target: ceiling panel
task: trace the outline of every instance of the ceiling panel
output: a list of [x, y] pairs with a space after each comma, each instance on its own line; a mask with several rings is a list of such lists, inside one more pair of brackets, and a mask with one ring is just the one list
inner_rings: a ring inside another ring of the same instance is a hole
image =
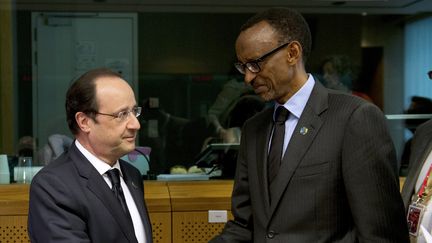
[[382, 14], [403, 14], [432, 13], [432, 0], [348, 0], [344, 1], [324, 0], [218, 0], [117, 0], [16, 0], [16, 5], [18, 9], [40, 10], [81, 10], [100, 11], [104, 10], [113, 11], [120, 11], [167, 12], [173, 11], [178, 12], [255, 12], [265, 8], [279, 6], [295, 8], [302, 12], [311, 13], [359, 13]]

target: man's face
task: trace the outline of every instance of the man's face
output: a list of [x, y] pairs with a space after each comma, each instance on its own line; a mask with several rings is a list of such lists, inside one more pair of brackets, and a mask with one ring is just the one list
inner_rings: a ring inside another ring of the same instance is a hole
[[[289, 56], [289, 49], [291, 45], [279, 50], [259, 63], [260, 68], [260, 72], [254, 73], [246, 69], [244, 80], [247, 83], [252, 85], [256, 93], [262, 97], [265, 101], [274, 100], [283, 103], [296, 91], [293, 86], [294, 70], [293, 63], [288, 62]], [[241, 32], [236, 42], [236, 50], [238, 61], [244, 64], [251, 61], [253, 61], [285, 43], [279, 43], [278, 34], [267, 22], [263, 21]]]
[[[96, 114], [95, 121], [90, 122], [90, 130], [88, 134], [89, 143], [94, 153], [103, 160], [108, 161], [114, 161], [126, 154], [134, 150], [137, 132], [140, 128], [140, 124], [134, 114], [130, 113], [124, 121], [111, 116]], [[96, 97], [99, 108], [98, 112], [102, 113], [115, 115], [122, 111], [130, 111], [136, 106], [136, 102], [133, 91], [129, 85], [122, 79], [115, 77], [101, 77], [96, 82]]]

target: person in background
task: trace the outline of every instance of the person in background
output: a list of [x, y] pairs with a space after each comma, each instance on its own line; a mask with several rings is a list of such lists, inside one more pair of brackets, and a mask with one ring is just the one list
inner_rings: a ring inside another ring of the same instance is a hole
[[226, 117], [231, 113], [229, 113], [242, 95], [246, 94], [252, 90], [250, 86], [246, 85], [242, 82], [240, 82], [235, 79], [231, 79], [223, 85], [223, 87], [221, 91], [216, 98], [214, 102], [211, 106], [208, 111], [208, 120], [210, 124], [214, 127], [215, 131], [215, 135], [224, 140], [232, 140], [228, 130], [227, 124], [221, 124], [221, 120], [226, 121], [230, 117]]
[[344, 92], [350, 93], [356, 96], [358, 96], [372, 103], [372, 99], [365, 93], [358, 90], [353, 89], [354, 84], [357, 80], [357, 76], [354, 72], [352, 63], [349, 57], [345, 55], [330, 55], [323, 60], [321, 68], [322, 75], [318, 75], [318, 79], [322, 82], [324, 86], [330, 89], [338, 90]]
[[332, 55], [327, 57], [323, 60], [321, 68], [322, 70], [322, 77], [321, 79], [324, 86], [331, 89], [347, 92], [351, 92], [353, 79], [353, 72], [351, 66], [351, 62], [349, 58], [345, 55]]
[[197, 118], [189, 119], [170, 114], [159, 108], [154, 109], [150, 108], [150, 99], [147, 99], [142, 102], [144, 107], [149, 107], [145, 111], [144, 120], [157, 120], [158, 125], [157, 130], [158, 135], [145, 141], [153, 143], [152, 147], [156, 150], [157, 157], [153, 162], [152, 168], [159, 167], [162, 173], [171, 173], [175, 171], [186, 173], [188, 170], [184, 168], [194, 166], [198, 155], [210, 144], [213, 143], [238, 143], [240, 139], [241, 129], [243, 122], [263, 108], [265, 104], [261, 98], [253, 93], [253, 89], [249, 86], [233, 77], [224, 83], [221, 90], [204, 116]]
[[38, 160], [40, 164], [45, 165], [46, 165], [57, 158], [62, 154], [68, 150], [71, 145], [73, 141], [73, 139], [68, 136], [61, 134], [52, 134], [48, 137], [48, 141], [38, 152]]
[[68, 125], [75, 139], [68, 151], [47, 165], [33, 178], [30, 189], [29, 213], [28, 218], [28, 231], [31, 242], [47, 243], [52, 242], [93, 242], [116, 243], [121, 242], [152, 243], [152, 230], [144, 199], [143, 182], [139, 171], [128, 163], [118, 159], [124, 155], [134, 150], [136, 136], [141, 124], [137, 119], [141, 112], [141, 107], [137, 107], [133, 90], [129, 85], [118, 73], [103, 68], [92, 70], [84, 74], [76, 81], [72, 85], [67, 92], [65, 105]]
[[[410, 237], [410, 242], [424, 243], [432, 243], [432, 204], [430, 200], [431, 196], [432, 180], [430, 174], [432, 170], [432, 120], [428, 120], [417, 127], [412, 131], [414, 135], [410, 141], [410, 147], [408, 168], [408, 172], [402, 190], [402, 196], [405, 206]], [[430, 109], [430, 99], [423, 97], [419, 97], [413, 96], [409, 110], [419, 111], [419, 109], [424, 111]], [[427, 73], [428, 77], [432, 80], [432, 70]], [[419, 120], [415, 120], [411, 125], [418, 125]]]
[[430, 176], [432, 163], [432, 119], [419, 126], [416, 130], [411, 143], [411, 151], [409, 159], [409, 167], [408, 174], [402, 189], [402, 196], [405, 206], [407, 217], [411, 242], [432, 242], [431, 240], [426, 240], [432, 238], [431, 234], [432, 228], [432, 205], [430, 202], [431, 193], [430, 189], [432, 180]]
[[285, 8], [273, 8], [254, 15], [243, 25], [235, 44], [238, 61], [235, 65], [244, 76], [244, 81], [252, 86], [257, 94], [267, 101], [274, 100], [274, 106], [266, 109], [244, 123], [232, 196], [232, 209], [233, 219], [228, 222], [221, 233], [209, 242], [214, 243], [254, 242], [258, 243], [269, 242], [279, 243], [296, 242], [408, 242], [408, 234], [397, 174], [395, 149], [387, 129], [384, 115], [374, 104], [346, 93], [326, 89], [305, 71], [305, 63], [311, 50], [311, 34], [305, 19], [298, 12]]
[[[432, 114], [432, 100], [426, 97], [416, 96], [411, 96], [411, 102], [408, 108], [404, 113], [407, 114]], [[402, 176], [407, 176], [408, 172], [410, 155], [411, 153], [411, 149], [412, 137], [406, 141], [402, 152], [401, 159], [399, 175]], [[414, 134], [418, 126], [428, 120], [426, 119], [406, 119], [405, 124], [406, 128], [413, 134]]]
[[17, 155], [18, 157], [22, 156], [27, 157], [33, 157], [34, 155], [35, 145], [34, 138], [30, 136], [24, 136], [19, 139], [17, 147]]

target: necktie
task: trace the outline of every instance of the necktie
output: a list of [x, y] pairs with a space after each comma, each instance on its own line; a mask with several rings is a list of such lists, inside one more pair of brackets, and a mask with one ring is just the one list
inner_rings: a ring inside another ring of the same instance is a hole
[[282, 106], [277, 108], [273, 127], [274, 127], [273, 133], [270, 150], [268, 158], [268, 182], [270, 187], [273, 180], [278, 173], [280, 167], [282, 156], [283, 145], [284, 141], [285, 127], [285, 122], [288, 117], [289, 113], [287, 109]]
[[120, 203], [123, 210], [130, 220], [131, 218], [126, 202], [123, 191], [121, 187], [120, 180], [120, 173], [118, 169], [114, 168], [115, 169], [108, 170], [106, 173], [112, 184], [112, 188], [111, 189], [114, 195], [118, 200]]

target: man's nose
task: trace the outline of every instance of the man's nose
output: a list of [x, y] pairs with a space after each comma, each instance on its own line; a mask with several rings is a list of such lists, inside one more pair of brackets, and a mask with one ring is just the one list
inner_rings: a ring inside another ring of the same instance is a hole
[[256, 73], [252, 73], [250, 70], [246, 69], [245, 71], [244, 78], [244, 82], [247, 84], [251, 84], [251, 83], [255, 78], [256, 77]]
[[139, 130], [140, 128], [140, 124], [138, 118], [132, 114], [131, 115], [130, 113], [131, 117], [128, 122], [127, 127], [129, 129]]

